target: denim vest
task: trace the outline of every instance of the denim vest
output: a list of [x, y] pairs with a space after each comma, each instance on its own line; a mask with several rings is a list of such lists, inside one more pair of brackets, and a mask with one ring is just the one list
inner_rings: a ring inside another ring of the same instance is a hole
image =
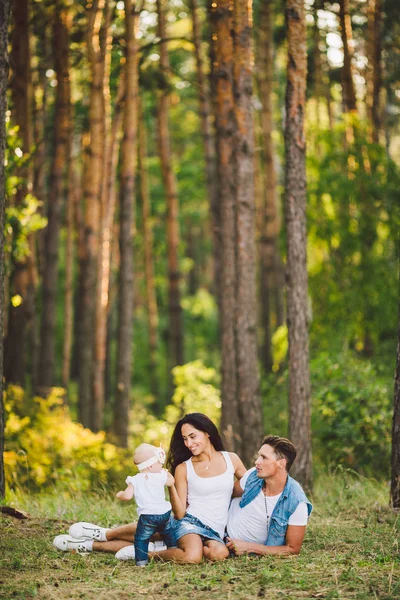
[[[312, 510], [312, 505], [308, 500], [300, 484], [288, 475], [284, 489], [274, 509], [270, 519], [267, 539], [263, 544], [269, 546], [280, 546], [285, 545], [285, 541], [289, 518], [294, 512], [300, 502], [306, 502], [309, 516]], [[264, 480], [258, 477], [255, 469], [247, 479], [243, 495], [240, 502], [241, 509], [254, 500], [261, 491], [264, 484]]]

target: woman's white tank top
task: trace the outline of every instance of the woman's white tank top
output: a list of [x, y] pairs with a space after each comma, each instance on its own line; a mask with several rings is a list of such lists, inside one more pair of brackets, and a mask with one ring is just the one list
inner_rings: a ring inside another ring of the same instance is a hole
[[187, 469], [188, 492], [187, 499], [188, 504], [186, 513], [196, 517], [219, 534], [223, 538], [228, 516], [228, 510], [232, 494], [234, 481], [234, 468], [228, 452], [222, 451], [227, 467], [225, 472], [217, 476], [206, 478], [198, 476], [195, 472], [192, 462], [192, 458], [185, 461]]

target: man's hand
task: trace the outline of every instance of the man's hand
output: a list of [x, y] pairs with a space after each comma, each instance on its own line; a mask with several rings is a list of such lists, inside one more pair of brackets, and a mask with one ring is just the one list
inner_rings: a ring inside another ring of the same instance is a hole
[[248, 542], [243, 541], [238, 539], [234, 539], [228, 538], [228, 542], [226, 544], [229, 550], [234, 552], [235, 556], [240, 556], [245, 554], [249, 551], [251, 544]]

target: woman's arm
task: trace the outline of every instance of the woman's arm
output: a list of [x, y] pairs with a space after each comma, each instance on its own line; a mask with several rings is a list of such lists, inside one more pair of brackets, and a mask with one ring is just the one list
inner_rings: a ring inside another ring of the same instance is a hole
[[176, 468], [174, 476], [175, 480], [175, 484], [171, 486], [168, 486], [172, 508], [175, 518], [179, 520], [183, 518], [186, 512], [187, 500], [187, 472], [185, 464], [179, 464]]
[[237, 480], [240, 480], [246, 472], [247, 470], [244, 465], [242, 461], [237, 454], [233, 453], [230, 452], [229, 454], [232, 461], [234, 467], [235, 473], [234, 473]]

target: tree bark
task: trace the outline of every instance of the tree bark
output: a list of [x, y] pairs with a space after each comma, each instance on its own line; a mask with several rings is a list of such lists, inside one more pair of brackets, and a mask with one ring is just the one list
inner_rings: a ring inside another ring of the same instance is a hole
[[273, 68], [273, 37], [272, 0], [264, 0], [260, 7], [260, 13], [258, 77], [260, 96], [262, 106], [261, 117], [265, 171], [264, 202], [262, 229], [260, 240], [260, 256], [261, 260], [260, 277], [260, 291], [261, 321], [263, 332], [262, 355], [262, 363], [267, 373], [272, 367], [272, 350], [271, 345], [273, 316], [275, 312], [275, 322], [277, 327], [283, 324], [283, 267], [279, 252], [279, 242], [280, 220], [277, 198], [276, 178], [272, 137], [273, 126], [272, 103]]
[[214, 292], [219, 305], [220, 252], [221, 236], [217, 181], [216, 158], [215, 138], [212, 125], [211, 116], [211, 110], [207, 86], [201, 49], [201, 35], [198, 14], [197, 0], [188, 0], [192, 15], [193, 38], [197, 70], [196, 71], [197, 81], [199, 96], [199, 111], [205, 161], [205, 168], [206, 186], [210, 209], [210, 217], [213, 246], [213, 273], [214, 277], [213, 284]]
[[133, 243], [135, 186], [137, 145], [138, 99], [138, 55], [136, 33], [138, 17], [135, 11], [136, 7], [135, 1], [125, 0], [126, 40], [126, 57], [125, 96], [123, 134], [121, 161], [120, 208], [120, 266], [119, 301], [118, 343], [117, 356], [117, 379], [114, 420], [114, 431], [121, 446], [126, 448], [128, 444], [128, 432], [131, 389], [132, 354], [133, 316]]
[[289, 434], [298, 451], [297, 458], [293, 466], [293, 475], [309, 490], [312, 485], [311, 418], [311, 397], [309, 363], [308, 312], [307, 240], [306, 225], [306, 191], [304, 119], [305, 115], [307, 66], [305, 13], [303, 0], [287, 0], [286, 15], [288, 46], [288, 60], [286, 100], [285, 149], [286, 162], [285, 169], [285, 215], [287, 238], [287, 305], [289, 340]]
[[140, 102], [139, 136], [138, 155], [140, 174], [140, 193], [142, 205], [143, 234], [144, 240], [144, 250], [146, 293], [148, 327], [149, 349], [150, 358], [149, 363], [150, 387], [153, 395], [156, 400], [158, 395], [157, 366], [158, 326], [158, 312], [155, 283], [154, 278], [153, 253], [153, 230], [151, 216], [151, 202], [147, 163], [147, 139], [145, 118], [143, 107], [143, 102]]
[[[31, 253], [13, 266], [10, 287], [10, 297], [19, 298], [19, 303], [10, 303], [9, 310], [7, 334], [4, 351], [4, 376], [7, 381], [25, 385], [27, 351], [35, 312], [35, 304], [36, 270], [33, 239], [31, 235], [29, 243]], [[10, 83], [12, 103], [12, 122], [20, 127], [18, 133], [22, 146], [22, 151], [27, 155], [31, 150], [33, 141], [32, 122], [31, 116], [32, 106], [31, 60], [30, 56], [28, 0], [22, 0], [12, 5], [12, 18], [11, 49], [10, 60], [12, 72]], [[21, 205], [32, 186], [33, 174], [29, 163], [16, 174], [22, 179], [13, 202], [17, 205]]]
[[5, 221], [4, 219], [6, 199], [5, 194], [5, 158], [6, 136], [5, 122], [7, 105], [6, 98], [6, 94], [9, 68], [8, 49], [8, 21], [10, 13], [11, 4], [11, 0], [4, 0], [0, 5], [0, 498], [4, 498], [5, 492], [5, 476], [3, 455], [4, 453], [4, 438], [5, 420], [3, 398], [3, 335], [4, 313], [4, 235], [3, 236]]
[[168, 112], [169, 101], [168, 88], [169, 59], [166, 38], [165, 15], [164, 0], [157, 0], [158, 22], [158, 35], [161, 39], [160, 48], [160, 66], [164, 82], [163, 88], [159, 90], [157, 102], [158, 134], [159, 152], [164, 186], [167, 204], [167, 220], [166, 224], [167, 232], [168, 288], [168, 311], [169, 315], [168, 336], [168, 356], [169, 372], [176, 366], [184, 363], [182, 313], [180, 301], [180, 285], [181, 279], [178, 249], [180, 240], [179, 223], [179, 208], [176, 179], [173, 171]]
[[67, 397], [70, 378], [71, 355], [73, 340], [73, 326], [74, 322], [73, 309], [73, 301], [74, 283], [73, 279], [75, 218], [76, 206], [78, 201], [77, 194], [79, 187], [78, 179], [74, 162], [71, 139], [68, 150], [68, 157], [67, 176], [68, 182], [67, 186], [66, 229], [65, 266], [64, 321], [63, 352], [62, 365], [62, 384], [66, 391]]
[[37, 391], [44, 396], [55, 383], [55, 348], [56, 326], [56, 303], [58, 282], [59, 242], [64, 193], [65, 176], [68, 159], [72, 124], [71, 117], [69, 70], [69, 40], [70, 18], [69, 9], [65, 7], [63, 0], [57, 0], [55, 7], [53, 30], [53, 51], [57, 81], [56, 104], [54, 122], [54, 143], [53, 160], [51, 170], [47, 216], [48, 220], [45, 237], [45, 263], [43, 271], [43, 308], [42, 312], [40, 354], [37, 381]]
[[221, 288], [220, 307], [221, 369], [222, 378], [221, 383], [222, 406], [221, 419], [221, 432], [228, 450], [238, 450], [241, 445], [238, 400], [238, 362], [235, 325], [236, 319], [236, 289], [237, 275], [236, 252], [236, 230], [237, 212], [235, 192], [237, 186], [234, 149], [235, 145], [235, 113], [233, 71], [233, 39], [231, 33], [234, 28], [234, 19], [229, 0], [223, 0], [217, 4], [213, 3], [209, 5], [213, 49], [212, 74], [212, 86], [214, 94], [217, 142], [217, 155], [221, 232], [221, 265], [220, 284]]
[[356, 112], [357, 110], [355, 87], [353, 77], [352, 66], [353, 44], [351, 20], [349, 12], [349, 0], [339, 0], [339, 14], [340, 26], [343, 48], [344, 61], [342, 69], [342, 80], [343, 108], [344, 112]]
[[108, 7], [108, 0], [94, 0], [90, 7], [87, 41], [91, 80], [90, 84], [89, 117], [90, 140], [83, 178], [85, 206], [84, 247], [84, 254], [81, 266], [80, 323], [78, 344], [79, 352], [79, 419], [85, 427], [94, 427], [92, 407], [92, 395], [93, 365], [98, 264], [98, 258], [100, 247], [101, 191], [104, 157], [105, 126], [104, 85], [105, 63], [105, 51], [101, 28], [102, 21]]
[[379, 135], [381, 127], [380, 93], [382, 85], [382, 72], [381, 57], [382, 53], [381, 34], [382, 8], [380, 0], [369, 0], [368, 9], [368, 24], [367, 57], [368, 61], [366, 74], [367, 76], [367, 107], [368, 117], [372, 127], [372, 139], [375, 143], [379, 143]]
[[237, 183], [236, 196], [237, 217], [236, 230], [237, 292], [236, 323], [236, 340], [238, 356], [238, 413], [242, 443], [240, 454], [248, 465], [251, 461], [254, 453], [260, 443], [263, 432], [261, 399], [259, 385], [257, 340], [256, 271], [255, 226], [255, 183], [254, 160], [254, 140], [252, 98], [253, 59], [252, 44], [252, 2], [248, 0], [236, 0], [234, 7], [235, 26], [234, 45], [234, 70], [235, 114], [237, 126], [235, 138]]
[[109, 289], [111, 246], [111, 235], [115, 210], [115, 190], [116, 166], [118, 155], [118, 135], [121, 122], [121, 103], [124, 90], [124, 81], [120, 78], [118, 94], [116, 100], [116, 109], [113, 120], [111, 122], [111, 105], [110, 80], [112, 37], [111, 32], [111, 18], [112, 10], [109, 6], [106, 12], [104, 30], [104, 85], [103, 89], [104, 101], [104, 153], [103, 172], [101, 188], [101, 208], [100, 241], [97, 282], [94, 353], [92, 389], [92, 426], [95, 431], [102, 429], [104, 416], [105, 394], [105, 371], [107, 336], [107, 320], [109, 304]]
[[227, 447], [240, 453], [245, 462], [250, 463], [262, 437], [262, 417], [257, 360], [255, 267], [255, 241], [254, 142], [252, 108], [251, 104], [252, 92], [251, 3], [239, 0], [234, 5], [228, 0], [211, 4], [210, 11], [214, 57], [212, 74], [215, 97], [219, 191], [221, 210], [221, 283], [220, 315], [222, 375], [222, 401], [221, 430]]
[[[394, 405], [392, 427], [392, 444], [391, 467], [391, 477], [390, 500], [391, 506], [398, 511], [400, 508], [400, 301], [399, 299], [398, 313], [398, 337], [396, 357], [396, 366], [394, 384]], [[399, 297], [400, 299], [400, 269], [399, 271]], [[400, 240], [398, 246], [398, 251], [400, 251]]]

